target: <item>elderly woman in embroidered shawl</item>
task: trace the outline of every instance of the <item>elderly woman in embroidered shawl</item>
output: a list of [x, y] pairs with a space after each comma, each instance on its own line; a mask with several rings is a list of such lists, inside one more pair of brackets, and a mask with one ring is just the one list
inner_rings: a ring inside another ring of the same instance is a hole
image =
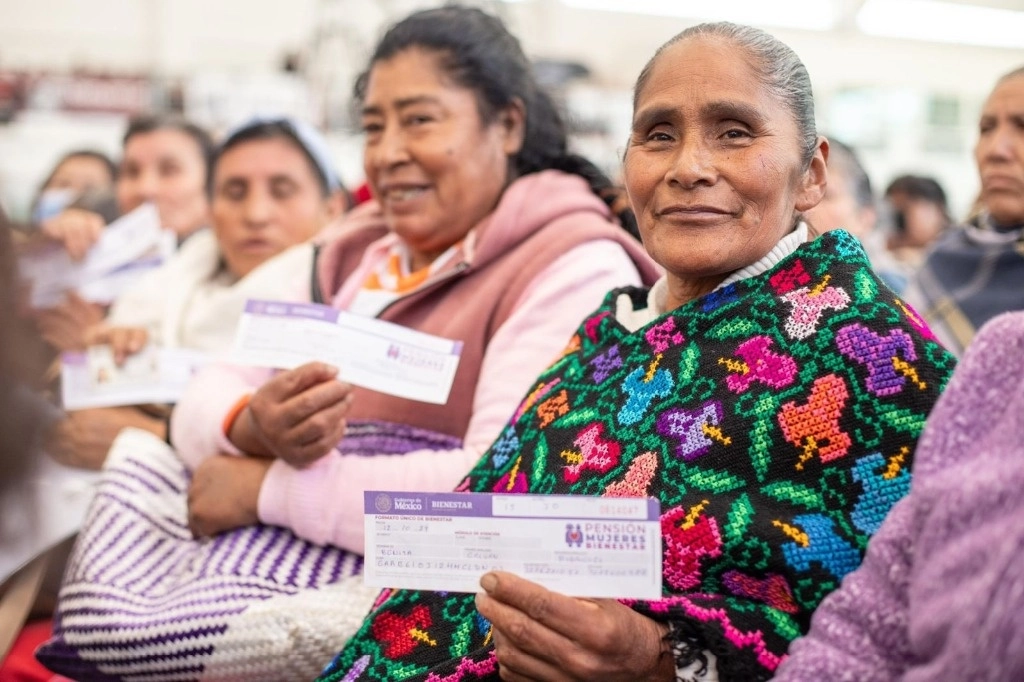
[[813, 609], [860, 561], [869, 538], [910, 484], [910, 467], [918, 434], [954, 363], [917, 316], [877, 279], [856, 239], [840, 230], [814, 238], [801, 218], [825, 193], [828, 142], [816, 135], [809, 75], [790, 49], [760, 30], [723, 23], [691, 27], [662, 47], [639, 76], [625, 167], [626, 183], [646, 249], [667, 273], [652, 289], [617, 289], [582, 323], [562, 357], [542, 374], [501, 435], [457, 489], [469, 491], [651, 497], [660, 500], [663, 543], [663, 597], [655, 601], [579, 599], [557, 594], [507, 572], [486, 573], [478, 595], [401, 590], [383, 592], [363, 627], [322, 675], [322, 680], [537, 680], [768, 679], [784, 657], [790, 641], [806, 630]]

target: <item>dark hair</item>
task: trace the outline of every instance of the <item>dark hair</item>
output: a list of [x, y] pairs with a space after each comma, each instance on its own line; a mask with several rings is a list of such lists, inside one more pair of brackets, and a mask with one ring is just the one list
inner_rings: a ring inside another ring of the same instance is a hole
[[868, 175], [853, 149], [840, 141], [829, 137], [829, 152], [828, 165], [839, 169], [846, 179], [857, 206], [861, 208], [875, 208], [875, 198], [872, 186]]
[[939, 183], [932, 177], [907, 174], [899, 176], [889, 183], [884, 195], [888, 197], [895, 193], [901, 193], [913, 199], [921, 199], [936, 204], [945, 212], [947, 208], [947, 200], [945, 192]]
[[211, 136], [204, 129], [182, 117], [174, 115], [147, 115], [133, 118], [129, 123], [122, 140], [122, 146], [126, 146], [132, 137], [167, 129], [180, 131], [190, 137], [196, 145], [202, 157], [207, 179], [211, 174], [213, 157], [216, 149]]
[[[213, 191], [214, 172], [218, 163], [225, 153], [231, 149], [247, 142], [280, 139], [287, 141], [302, 153], [317, 180], [322, 195], [325, 199], [332, 194], [331, 181], [288, 121], [283, 119], [256, 123], [245, 127], [230, 135], [215, 151], [211, 162], [211, 166], [207, 181], [207, 191], [212, 197]], [[344, 192], [344, 186], [339, 187]]]
[[802, 157], [805, 167], [809, 165], [817, 145], [817, 138], [812, 87], [808, 73], [803, 63], [791, 48], [773, 36], [760, 29], [728, 22], [702, 23], [685, 29], [660, 47], [642, 70], [635, 83], [633, 102], [635, 111], [638, 98], [661, 54], [671, 46], [686, 39], [707, 37], [725, 40], [744, 50], [752, 57], [751, 64], [767, 89], [777, 97], [792, 113], [801, 138]]
[[86, 149], [81, 149], [68, 152], [61, 157], [53, 167], [50, 173], [40, 187], [40, 191], [48, 185], [53, 179], [60, 167], [68, 161], [78, 158], [85, 158], [99, 162], [108, 174], [112, 182], [116, 180], [118, 172], [117, 166], [111, 158], [102, 152], [96, 150]]
[[354, 98], [357, 104], [364, 100], [371, 70], [375, 63], [389, 59], [408, 49], [418, 48], [437, 54], [441, 67], [455, 83], [475, 93], [482, 120], [489, 123], [504, 109], [517, 100], [521, 101], [525, 110], [525, 126], [523, 146], [511, 160], [516, 177], [552, 168], [577, 175], [586, 180], [592, 191], [615, 211], [624, 227], [635, 236], [639, 234], [633, 214], [621, 199], [622, 193], [601, 170], [584, 157], [569, 153], [565, 122], [549, 95], [539, 85], [518, 40], [511, 34], [500, 19], [475, 8], [458, 5], [449, 5], [415, 12], [390, 27], [378, 43], [365, 70], [355, 81]]

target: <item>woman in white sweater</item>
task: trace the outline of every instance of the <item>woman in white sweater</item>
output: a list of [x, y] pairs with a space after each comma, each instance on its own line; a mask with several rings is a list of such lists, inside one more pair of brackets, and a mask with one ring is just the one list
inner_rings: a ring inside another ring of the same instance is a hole
[[[330, 162], [324, 142], [312, 127], [299, 121], [255, 119], [232, 131], [216, 151], [208, 184], [212, 229], [201, 231], [188, 239], [170, 261], [144, 278], [115, 302], [106, 320], [87, 334], [90, 344], [111, 344], [118, 361], [149, 343], [165, 347], [180, 347], [217, 353], [228, 346], [247, 298], [280, 297], [288, 287], [309, 289], [314, 251], [309, 239], [346, 208], [345, 192]], [[165, 437], [165, 419], [137, 407], [87, 409], [70, 413], [50, 434], [50, 451], [64, 463], [91, 468], [101, 467], [111, 443], [121, 429], [132, 425]]]

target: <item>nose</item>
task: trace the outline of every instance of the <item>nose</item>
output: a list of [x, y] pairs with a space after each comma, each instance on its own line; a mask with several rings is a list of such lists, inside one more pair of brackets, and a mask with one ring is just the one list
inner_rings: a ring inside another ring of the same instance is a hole
[[668, 171], [667, 179], [670, 184], [675, 184], [688, 189], [701, 185], [709, 186], [714, 184], [717, 174], [712, 153], [699, 134], [684, 135], [677, 145], [675, 157]]
[[979, 145], [981, 148], [983, 158], [990, 160], [1008, 160], [1012, 159], [1015, 147], [1013, 139], [1013, 135], [1009, 125], [998, 124], [986, 134], [979, 139]]
[[155, 169], [144, 169], [138, 174], [135, 184], [135, 192], [142, 201], [153, 201], [158, 198], [159, 190], [159, 179], [158, 174]]
[[367, 160], [380, 168], [390, 168], [407, 162], [410, 158], [405, 135], [400, 126], [388, 124], [384, 126], [377, 141], [367, 151]]
[[259, 227], [265, 225], [270, 221], [273, 211], [273, 202], [266, 192], [257, 190], [251, 190], [247, 193], [243, 203], [242, 209], [244, 219], [247, 225], [253, 227]]

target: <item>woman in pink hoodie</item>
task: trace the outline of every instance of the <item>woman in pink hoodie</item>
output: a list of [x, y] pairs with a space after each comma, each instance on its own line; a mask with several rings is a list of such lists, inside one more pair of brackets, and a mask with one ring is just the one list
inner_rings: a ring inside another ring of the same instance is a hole
[[364, 167], [380, 213], [358, 212], [351, 226], [320, 252], [316, 293], [336, 308], [382, 319], [464, 343], [449, 402], [438, 407], [347, 385], [333, 368], [317, 362], [271, 376], [263, 371], [214, 366], [196, 378], [172, 418], [172, 443], [195, 474], [189, 495], [190, 526], [200, 537], [259, 522], [288, 527], [302, 538], [362, 553], [362, 498], [365, 489], [451, 490], [495, 438], [534, 376], [561, 350], [578, 320], [616, 286], [654, 280], [656, 274], [644, 251], [622, 226], [613, 186], [590, 162], [567, 153], [565, 127], [549, 97], [539, 88], [517, 41], [497, 19], [475, 9], [451, 7], [417, 13], [395, 25], [383, 38], [355, 89], [365, 136]]

